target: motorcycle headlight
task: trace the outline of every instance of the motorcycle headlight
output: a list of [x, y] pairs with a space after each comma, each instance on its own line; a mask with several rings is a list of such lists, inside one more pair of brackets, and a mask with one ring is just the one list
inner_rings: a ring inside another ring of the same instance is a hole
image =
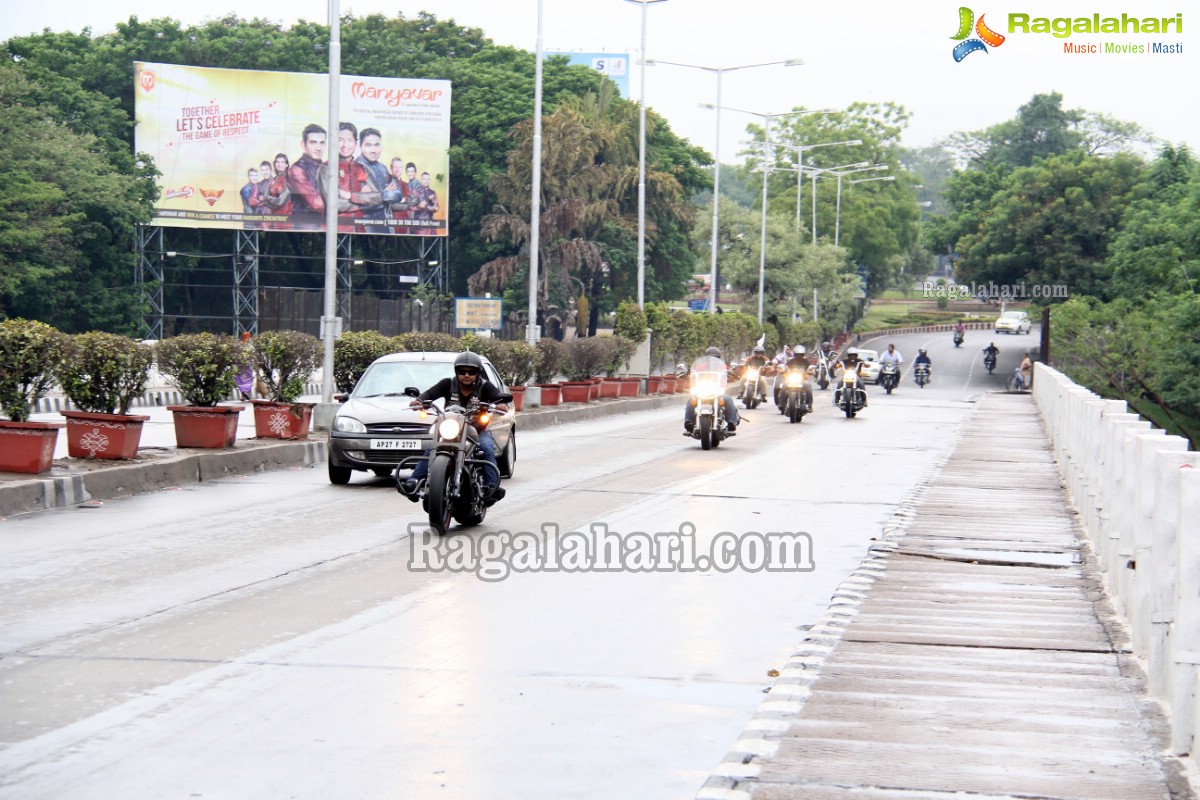
[[789, 373], [786, 378], [786, 385], [790, 388], [797, 388], [803, 386], [803, 376], [799, 373]]
[[855, 383], [857, 376], [852, 372], [848, 371], [845, 376], [845, 381], [847, 384], [851, 384]]
[[341, 432], [365, 433], [367, 430], [365, 425], [358, 419], [348, 416], [339, 415], [335, 418], [334, 425], [335, 430]]
[[759, 369], [751, 369], [747, 371], [746, 376], [747, 381], [754, 381], [758, 379], [759, 375]]
[[457, 440], [462, 430], [461, 422], [457, 419], [452, 418], [448, 418], [441, 421], [438, 426], [438, 433], [440, 438], [444, 440]]

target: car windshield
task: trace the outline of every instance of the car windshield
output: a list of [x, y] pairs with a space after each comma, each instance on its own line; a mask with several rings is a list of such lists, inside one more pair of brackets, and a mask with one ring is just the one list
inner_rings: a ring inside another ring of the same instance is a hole
[[352, 395], [357, 398], [372, 397], [384, 395], [402, 395], [406, 387], [414, 387], [423, 392], [443, 378], [451, 377], [453, 373], [453, 364], [446, 362], [415, 361], [405, 362], [378, 363], [370, 367], [364, 374], [355, 387]]
[[860, 349], [858, 353], [860, 360], [867, 361], [875, 361], [878, 359], [878, 355], [877, 351], [871, 350]]
[[1019, 320], [1024, 316], [1024, 312], [1006, 312], [1001, 315], [1001, 319]]

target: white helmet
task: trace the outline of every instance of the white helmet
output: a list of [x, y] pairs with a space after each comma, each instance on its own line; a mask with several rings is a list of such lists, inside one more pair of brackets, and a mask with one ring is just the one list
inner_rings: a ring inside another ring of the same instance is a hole
[[858, 356], [858, 348], [852, 347], [847, 349], [846, 354], [848, 356], [853, 355]]
[[793, 353], [796, 355], [806, 355], [806, 347], [802, 345], [798, 345], [793, 348]]

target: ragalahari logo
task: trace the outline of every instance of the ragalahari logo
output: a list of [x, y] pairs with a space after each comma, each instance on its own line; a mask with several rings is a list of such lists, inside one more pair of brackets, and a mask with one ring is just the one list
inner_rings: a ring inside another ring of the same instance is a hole
[[[959, 7], [959, 28], [957, 33], [950, 38], [961, 41], [953, 49], [952, 54], [955, 61], [960, 62], [969, 54], [979, 51], [987, 52], [987, 46], [998, 47], [1004, 43], [1006, 37], [992, 30], [985, 25], [983, 13], [975, 22], [973, 11], [967, 7]], [[978, 38], [966, 38], [971, 35], [973, 29]]]
[[145, 70], [141, 73], [140, 82], [142, 88], [145, 92], [149, 92], [153, 90], [155, 85], [155, 75], [153, 71]]

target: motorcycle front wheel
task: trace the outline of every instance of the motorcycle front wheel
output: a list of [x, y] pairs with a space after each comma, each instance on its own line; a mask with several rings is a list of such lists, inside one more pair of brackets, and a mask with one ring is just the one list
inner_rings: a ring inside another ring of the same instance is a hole
[[713, 440], [712, 417], [708, 415], [702, 415], [699, 420], [700, 441], [703, 450], [707, 450], [711, 449]]
[[437, 454], [430, 464], [427, 485], [427, 498], [429, 522], [432, 529], [440, 535], [446, 534], [449, 529], [453, 512], [453, 504], [450, 495], [450, 485], [453, 474], [453, 460], [448, 454]]

